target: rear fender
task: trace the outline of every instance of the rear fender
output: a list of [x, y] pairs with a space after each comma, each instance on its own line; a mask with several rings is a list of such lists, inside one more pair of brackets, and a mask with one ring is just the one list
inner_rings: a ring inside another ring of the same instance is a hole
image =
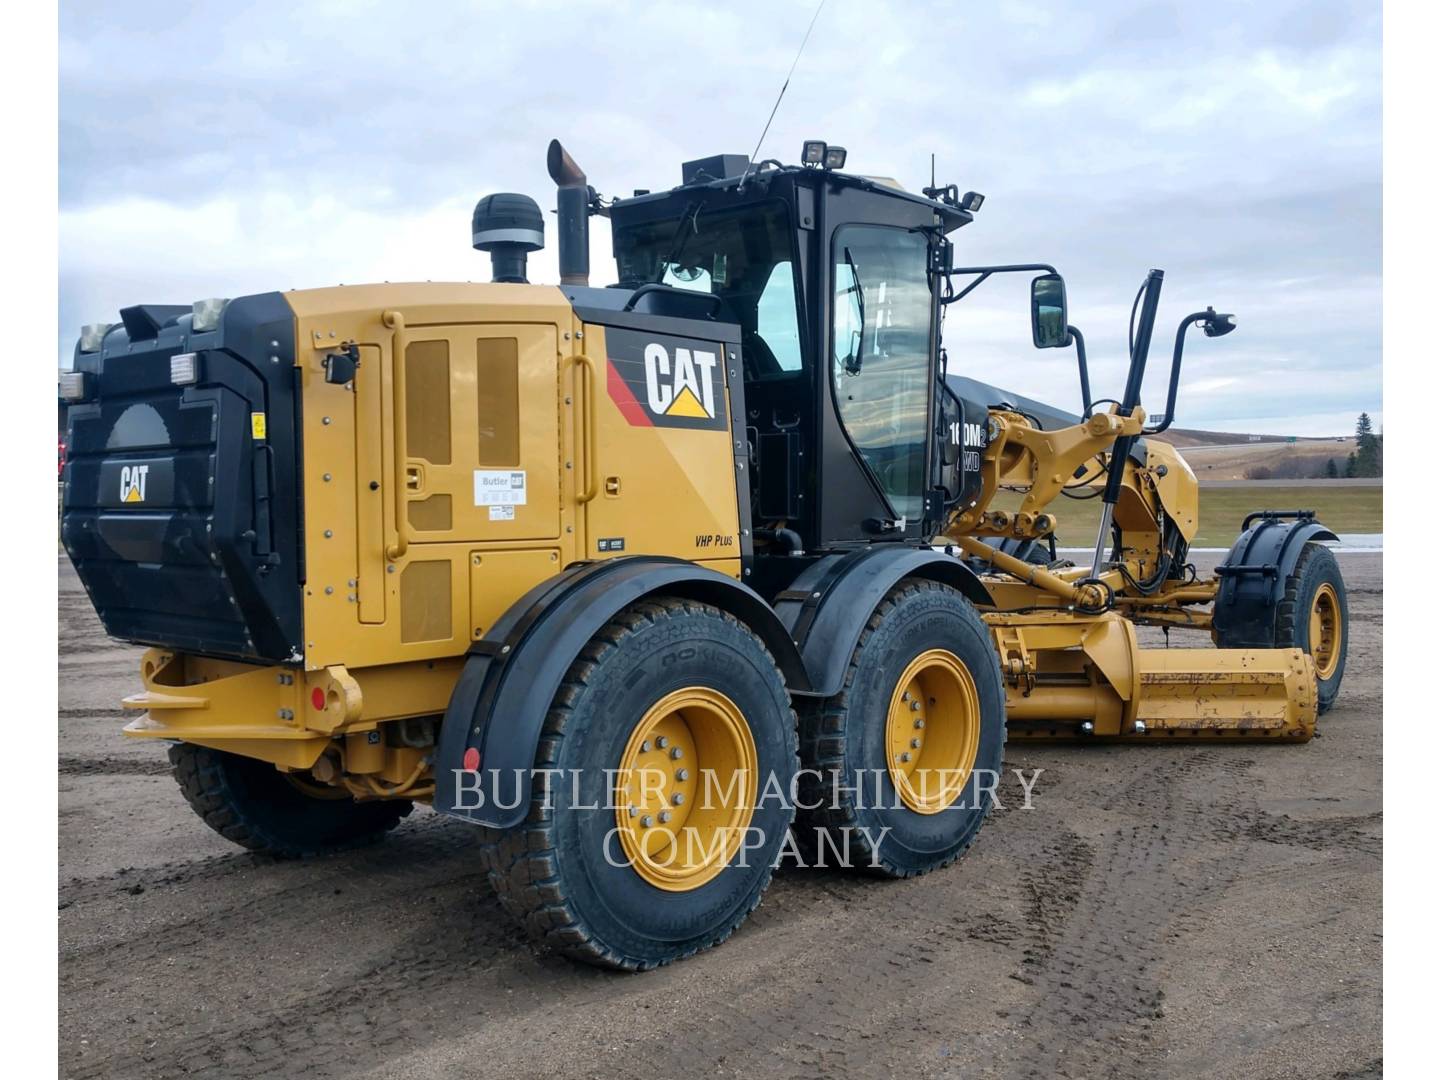
[[808, 673], [812, 696], [830, 696], [840, 691], [854, 649], [869, 618], [889, 590], [904, 578], [911, 577], [940, 582], [955, 588], [977, 606], [993, 606], [994, 601], [976, 574], [959, 559], [930, 549], [898, 545], [875, 545], [841, 555], [826, 556], [806, 569], [789, 587], [776, 596], [775, 611], [790, 633]]
[[[781, 622], [759, 594], [729, 576], [682, 560], [644, 556], [578, 564], [526, 592], [497, 622], [486, 639], [472, 644], [443, 720], [434, 768], [436, 779], [435, 810], [496, 829], [513, 827], [526, 817], [531, 788], [531, 773], [545, 716], [572, 663], [595, 634], [625, 607], [648, 596], [684, 597], [714, 605], [735, 615], [765, 641], [791, 690], [803, 692], [810, 688], [798, 651]], [[473, 777], [466, 769], [467, 752], [478, 752], [478, 771]]]

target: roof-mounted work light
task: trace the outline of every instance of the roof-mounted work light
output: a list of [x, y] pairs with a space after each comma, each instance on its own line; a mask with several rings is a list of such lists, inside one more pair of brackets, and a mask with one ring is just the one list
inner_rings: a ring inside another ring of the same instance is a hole
[[825, 161], [827, 146], [823, 140], [808, 140], [803, 143], [802, 156], [802, 164], [812, 167], [822, 165]]

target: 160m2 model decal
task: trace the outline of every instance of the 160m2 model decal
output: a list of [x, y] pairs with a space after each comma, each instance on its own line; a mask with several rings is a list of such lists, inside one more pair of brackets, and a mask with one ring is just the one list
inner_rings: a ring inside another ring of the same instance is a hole
[[718, 343], [696, 339], [607, 328], [607, 388], [610, 396], [631, 425], [716, 430], [728, 429], [722, 368], [723, 347]]

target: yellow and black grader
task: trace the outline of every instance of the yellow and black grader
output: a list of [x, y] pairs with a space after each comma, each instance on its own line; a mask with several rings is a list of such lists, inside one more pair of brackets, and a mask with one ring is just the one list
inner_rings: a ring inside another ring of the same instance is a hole
[[[241, 846], [288, 857], [324, 853], [380, 838], [420, 803], [474, 824], [489, 882], [537, 942], [576, 959], [623, 969], [648, 969], [721, 942], [749, 915], [786, 852], [844, 855], [862, 872], [902, 878], [946, 866], [968, 849], [993, 803], [1005, 739], [1306, 741], [1340, 689], [1347, 641], [1346, 594], [1326, 529], [1304, 510], [1253, 514], [1213, 577], [1199, 575], [1187, 555], [1199, 521], [1196, 476], [1160, 434], [1172, 423], [1187, 332], [1224, 336], [1235, 321], [1209, 308], [1179, 322], [1163, 413], [1148, 417], [1140, 398], [1164, 274], [1151, 270], [1132, 309], [1128, 375], [1119, 400], [1091, 400], [1082, 334], [1069, 322], [1064, 281], [1049, 265], [957, 266], [951, 237], [980, 211], [981, 195], [846, 173], [844, 149], [813, 141], [795, 166], [725, 154], [684, 164], [679, 187], [605, 200], [559, 143], [550, 144], [561, 284], [529, 284], [526, 255], [543, 247], [544, 216], [530, 197], [492, 193], [475, 207], [471, 241], [492, 258], [493, 282], [359, 285], [125, 308], [116, 323], [85, 326], [59, 391], [70, 406], [62, 540], [109, 635], [146, 646], [127, 736], [164, 740], [182, 793], [208, 825]], [[945, 313], [988, 278], [1030, 274], [1033, 346], [1077, 349], [1082, 411], [1071, 415], [956, 373], [941, 344]], [[1102, 511], [1092, 555], [1066, 561], [1055, 548], [1057, 499], [1093, 499]], [[609, 218], [619, 285], [589, 285], [589, 219]], [[1208, 633], [1216, 648], [1141, 648], [1140, 626]]]

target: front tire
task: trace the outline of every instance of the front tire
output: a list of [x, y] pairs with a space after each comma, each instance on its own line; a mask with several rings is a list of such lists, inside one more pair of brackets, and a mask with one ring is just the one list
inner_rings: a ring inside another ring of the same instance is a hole
[[1338, 697], [1345, 670], [1349, 636], [1348, 604], [1344, 582], [1337, 560], [1330, 550], [1317, 543], [1306, 543], [1294, 570], [1286, 581], [1285, 593], [1277, 609], [1276, 624], [1276, 646], [1284, 648], [1297, 647], [1310, 654], [1316, 665], [1318, 709], [1321, 714], [1329, 712]]
[[791, 787], [798, 762], [795, 720], [782, 677], [762, 641], [734, 617], [708, 605], [686, 600], [659, 599], [633, 604], [597, 633], [571, 667], [547, 714], [535, 762], [537, 772], [526, 822], [508, 831], [487, 830], [483, 853], [488, 876], [501, 901], [538, 944], [573, 959], [622, 970], [647, 970], [725, 941], [759, 903], [793, 816]]
[[801, 721], [803, 771], [797, 832], [803, 849], [816, 855], [849, 852], [849, 866], [888, 877], [910, 877], [952, 863], [970, 846], [993, 804], [1005, 742], [1005, 699], [994, 645], [989, 631], [970, 603], [956, 591], [939, 583], [910, 579], [895, 586], [872, 614], [853, 652], [842, 692], [806, 710]]
[[377, 841], [413, 810], [410, 800], [384, 800], [358, 802], [348, 797], [329, 799], [308, 795], [270, 763], [190, 743], [177, 743], [168, 749], [173, 774], [191, 808], [209, 827], [227, 839], [250, 850], [283, 858], [312, 856], [353, 848]]

